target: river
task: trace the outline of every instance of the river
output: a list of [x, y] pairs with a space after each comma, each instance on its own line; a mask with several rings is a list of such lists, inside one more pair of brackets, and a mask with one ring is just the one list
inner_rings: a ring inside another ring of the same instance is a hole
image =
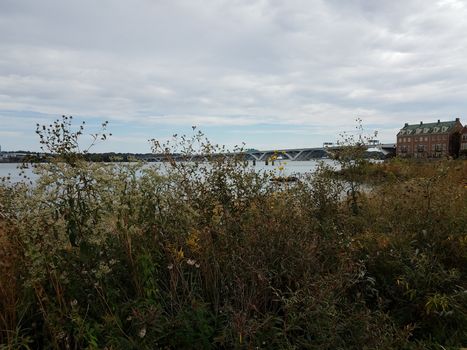
[[[282, 176], [301, 175], [314, 172], [320, 162], [324, 162], [328, 164], [333, 164], [332, 160], [325, 159], [325, 160], [295, 161], [275, 161], [274, 167], [269, 161], [269, 165], [265, 165], [264, 161], [262, 162], [257, 161], [255, 166], [249, 161], [249, 166], [254, 168], [257, 172], [273, 170], [277, 176]], [[19, 169], [19, 164], [9, 163], [0, 163], [0, 178], [9, 176], [11, 182], [18, 182], [26, 178], [33, 180], [37, 179], [37, 175], [33, 173], [32, 167], [23, 170]], [[168, 164], [166, 163], [148, 163], [148, 166], [155, 166], [160, 168], [162, 173], [164, 172], [163, 168]]]

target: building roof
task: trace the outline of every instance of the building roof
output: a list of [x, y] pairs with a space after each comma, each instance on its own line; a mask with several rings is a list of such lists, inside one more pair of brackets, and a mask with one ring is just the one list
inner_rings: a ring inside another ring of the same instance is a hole
[[430, 134], [434, 134], [449, 133], [454, 130], [458, 123], [460, 119], [457, 119], [453, 121], [440, 121], [432, 123], [428, 123], [410, 124], [412, 125], [407, 124], [401, 129], [398, 135], [407, 135]]

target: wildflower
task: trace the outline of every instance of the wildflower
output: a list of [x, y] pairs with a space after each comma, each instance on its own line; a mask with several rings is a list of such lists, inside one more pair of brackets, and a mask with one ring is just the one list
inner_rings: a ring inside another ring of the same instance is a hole
[[167, 267], [169, 270], [172, 270], [174, 266], [173, 265], [171, 262]]
[[176, 257], [178, 261], [181, 261], [184, 257], [184, 252], [182, 248], [180, 248], [180, 249], [176, 251]]
[[70, 303], [72, 307], [76, 306], [78, 303], [79, 302], [75, 299], [70, 302]]
[[187, 264], [191, 266], [195, 265], [196, 261], [197, 260], [191, 259], [190, 258], [187, 260]]
[[186, 241], [187, 244], [191, 251], [197, 251], [200, 249], [199, 242], [199, 232], [195, 230], [193, 230], [189, 235]]
[[55, 336], [59, 339], [61, 339], [65, 338], [66, 335], [65, 332], [61, 331]]
[[146, 333], [146, 327], [144, 327], [139, 331], [138, 336], [141, 338], [145, 337]]

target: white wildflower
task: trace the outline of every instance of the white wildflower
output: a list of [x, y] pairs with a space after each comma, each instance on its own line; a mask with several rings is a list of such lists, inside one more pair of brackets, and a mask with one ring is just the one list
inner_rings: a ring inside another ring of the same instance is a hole
[[138, 336], [141, 338], [145, 337], [146, 333], [146, 327], [144, 327], [139, 331]]

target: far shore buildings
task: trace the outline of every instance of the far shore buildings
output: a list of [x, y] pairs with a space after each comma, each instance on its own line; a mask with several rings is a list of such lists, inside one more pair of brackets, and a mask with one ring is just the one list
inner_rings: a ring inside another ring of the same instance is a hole
[[397, 135], [397, 143], [396, 154], [403, 157], [426, 158], [436, 158], [450, 156], [458, 156], [459, 152], [462, 147], [467, 147], [467, 139], [461, 143], [464, 137], [463, 134], [466, 128], [462, 126], [459, 117], [452, 121], [440, 121], [429, 123], [410, 124], [406, 123]]

